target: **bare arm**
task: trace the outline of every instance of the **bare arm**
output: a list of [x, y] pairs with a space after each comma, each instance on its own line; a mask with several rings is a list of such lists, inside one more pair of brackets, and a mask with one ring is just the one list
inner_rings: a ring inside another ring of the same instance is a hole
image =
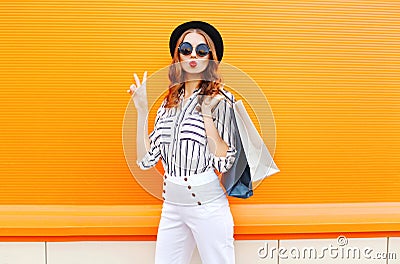
[[142, 109], [137, 109], [137, 156], [137, 160], [141, 161], [149, 149], [150, 147], [150, 143], [148, 133], [148, 120], [147, 118], [148, 114], [148, 110], [144, 108]]
[[[204, 100], [204, 105], [202, 105], [202, 112], [208, 141], [209, 149], [213, 166], [220, 172], [224, 173], [232, 166], [235, 160], [237, 151], [236, 150], [236, 132], [234, 122], [234, 118], [232, 106], [225, 100], [220, 101], [221, 97], [219, 96], [218, 96]], [[211, 110], [216, 106], [214, 111], [217, 122], [215, 123], [211, 114]], [[232, 96], [232, 102], [234, 99]]]
[[211, 111], [208, 112], [204, 113], [203, 114], [205, 127], [208, 141], [209, 145], [209, 150], [216, 156], [226, 156], [228, 148], [228, 147], [227, 143], [223, 140], [219, 134], [217, 129], [214, 123], [211, 115]]
[[128, 91], [132, 96], [137, 112], [137, 123], [136, 142], [137, 158], [136, 162], [141, 168], [145, 169], [149, 168], [156, 163], [156, 158], [160, 157], [158, 149], [156, 145], [151, 143], [151, 136], [154, 136], [154, 130], [149, 137], [148, 126], [148, 121], [147, 119], [149, 111], [148, 108], [146, 87], [147, 75], [147, 71], [145, 71], [143, 77], [143, 82], [141, 83], [135, 72], [134, 77], [137, 85], [134, 84], [133, 83]]

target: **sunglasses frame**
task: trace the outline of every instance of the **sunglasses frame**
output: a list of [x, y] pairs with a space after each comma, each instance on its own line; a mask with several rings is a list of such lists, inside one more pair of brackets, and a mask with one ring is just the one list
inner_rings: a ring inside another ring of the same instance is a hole
[[[200, 57], [204, 57], [211, 53], [212, 52], [209, 46], [205, 43], [201, 43], [197, 45], [195, 49], [196, 50], [196, 54]], [[187, 56], [191, 54], [193, 50], [193, 45], [189, 42], [185, 41], [187, 42], [181, 42], [178, 48], [178, 53], [179, 51], [182, 55]], [[181, 49], [181, 46], [185, 43], [189, 44], [191, 48], [191, 52], [188, 54], [184, 54]], [[205, 45], [208, 49], [208, 50], [207, 54], [202, 56], [202, 55], [199, 54], [199, 50], [198, 50], [200, 45]]]

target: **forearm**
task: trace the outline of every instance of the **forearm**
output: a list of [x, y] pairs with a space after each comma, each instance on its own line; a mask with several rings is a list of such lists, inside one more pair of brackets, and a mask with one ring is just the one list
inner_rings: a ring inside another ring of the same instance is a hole
[[138, 161], [142, 160], [145, 155], [150, 147], [150, 145], [148, 133], [148, 124], [147, 120], [148, 110], [146, 109], [138, 109], [137, 114], [137, 159]]
[[219, 134], [217, 129], [212, 119], [211, 115], [207, 114], [204, 114], [204, 123], [208, 142], [210, 153], [211, 151], [214, 155], [219, 157], [226, 156], [228, 148], [229, 148], [227, 144], [221, 137]]

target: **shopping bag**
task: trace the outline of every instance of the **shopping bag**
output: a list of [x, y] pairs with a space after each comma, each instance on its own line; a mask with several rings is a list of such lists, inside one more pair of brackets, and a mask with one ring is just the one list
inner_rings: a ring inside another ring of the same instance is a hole
[[246, 110], [241, 99], [240, 101], [235, 101], [233, 105], [235, 117], [242, 144], [247, 161], [250, 168], [250, 173], [252, 182], [260, 180], [264, 178], [272, 175], [280, 171], [276, 165], [263, 141], [251, 119]]
[[222, 173], [221, 181], [229, 196], [246, 199], [253, 195], [252, 182], [259, 180], [272, 175], [280, 171], [276, 165], [262, 139], [250, 118], [241, 100], [237, 101], [232, 101], [221, 89], [220, 91], [228, 100], [233, 107], [231, 109], [235, 118], [233, 119], [236, 138], [236, 149], [237, 151], [234, 163], [228, 171]]
[[[226, 190], [228, 196], [245, 199], [251, 197], [253, 194], [252, 184], [250, 172], [250, 168], [248, 164], [239, 133], [236, 121], [236, 118], [233, 119], [234, 124], [233, 129], [235, 129], [235, 136], [236, 156], [234, 162], [230, 168], [230, 169], [223, 173], [221, 177], [221, 182]], [[230, 108], [232, 112], [230, 116], [234, 116], [233, 109], [234, 108]]]

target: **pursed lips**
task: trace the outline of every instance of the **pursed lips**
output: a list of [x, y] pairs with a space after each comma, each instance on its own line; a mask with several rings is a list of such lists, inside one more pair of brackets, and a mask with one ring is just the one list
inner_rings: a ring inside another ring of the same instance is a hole
[[189, 62], [189, 65], [192, 67], [196, 67], [197, 66], [197, 62], [193, 60]]

